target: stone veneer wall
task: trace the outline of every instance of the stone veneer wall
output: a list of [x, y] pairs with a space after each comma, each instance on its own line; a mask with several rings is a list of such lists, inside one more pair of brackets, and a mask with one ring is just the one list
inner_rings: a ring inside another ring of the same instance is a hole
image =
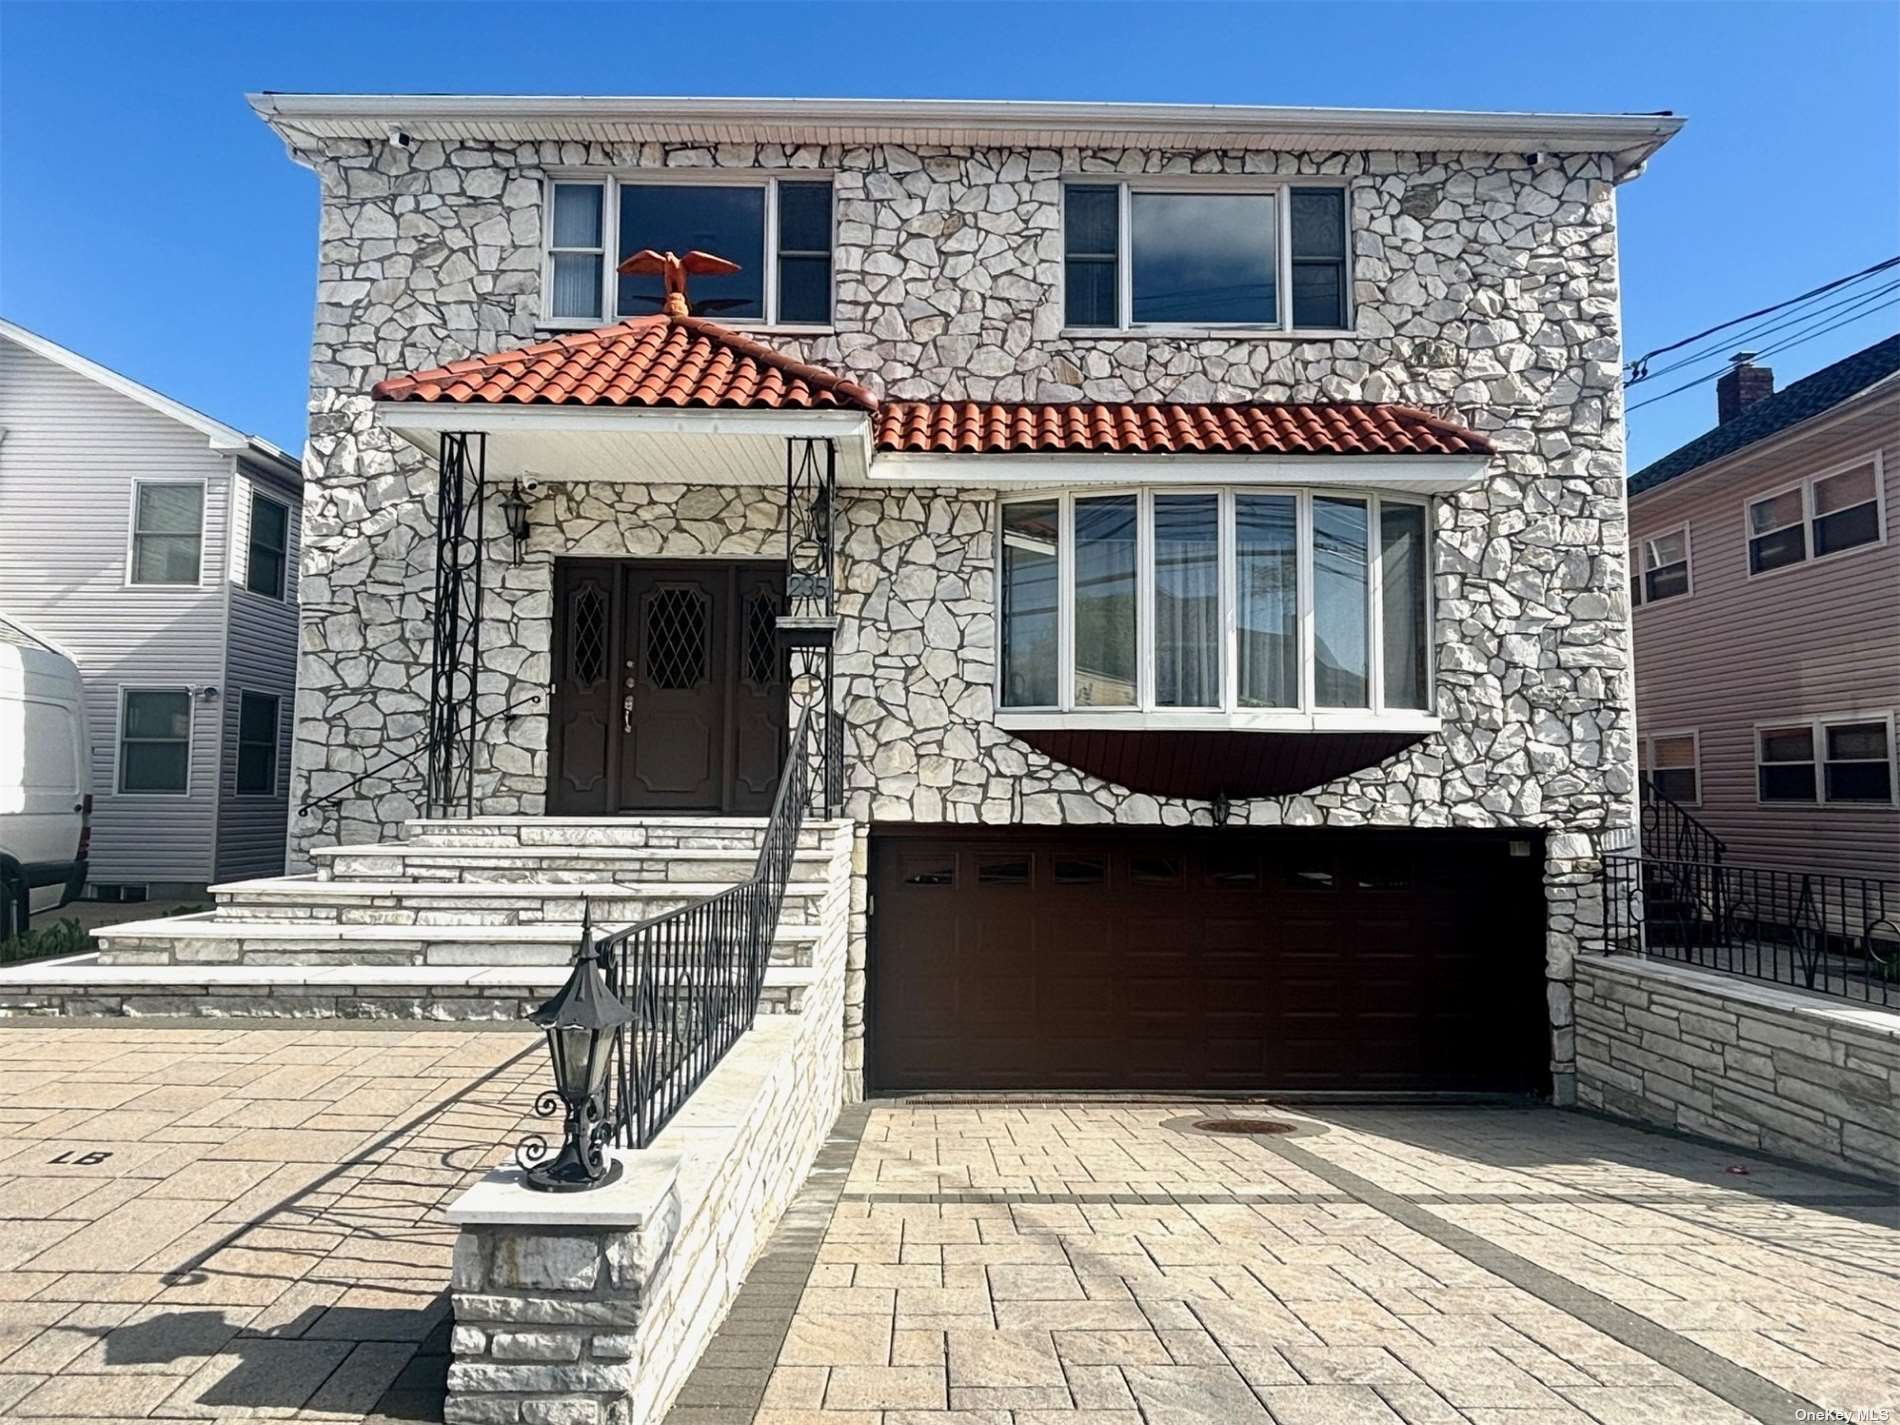
[[[1389, 763], [1302, 794], [1241, 804], [1236, 821], [1258, 825], [1532, 826], [1548, 832], [1549, 962], [1557, 1064], [1567, 1066], [1570, 956], [1600, 933], [1591, 891], [1598, 832], [1627, 821], [1633, 763], [1614, 186], [1608, 157], [1568, 157], [1534, 169], [1514, 155], [1029, 150], [422, 144], [414, 150], [337, 140], [307, 154], [323, 186], [293, 796], [334, 789], [378, 757], [420, 745], [426, 710], [433, 476], [420, 456], [376, 423], [367, 392], [379, 377], [534, 338], [540, 310], [542, 179], [549, 167], [832, 171], [839, 214], [835, 334], [771, 339], [789, 354], [831, 366], [894, 398], [1401, 401], [1451, 411], [1492, 438], [1500, 453], [1484, 487], [1439, 501], [1434, 553], [1438, 688], [1445, 731]], [[993, 726], [992, 498], [981, 490], [852, 491], [845, 512], [843, 703], [850, 725], [850, 813], [860, 818], [1134, 824], [1207, 822], [1208, 805], [1138, 796], [1050, 763]], [[1221, 334], [1122, 337], [1061, 331], [1060, 177], [1067, 173], [1337, 174], [1351, 178], [1357, 331], [1325, 341]], [[555, 554], [774, 555], [778, 492], [690, 487], [558, 485], [536, 505], [529, 561], [511, 569], [502, 540], [493, 544], [481, 689], [484, 709], [547, 685]], [[487, 750], [476, 788], [484, 812], [539, 812], [546, 778], [546, 718], [524, 716]], [[384, 838], [413, 812], [417, 785], [373, 781], [292, 846]]]
[[[801, 1014], [765, 1017], [742, 1038], [651, 1145], [651, 1154], [680, 1154], [677, 1215], [634, 1233], [595, 1228], [464, 1227], [457, 1241], [452, 1289], [455, 1323], [445, 1420], [454, 1425], [657, 1425], [728, 1310], [740, 1284], [803, 1181], [844, 1099], [844, 983], [852, 883], [852, 837], [842, 831], [829, 837], [831, 890], [814, 959], [816, 975]], [[583, 1194], [559, 1201], [586, 1207]]]
[[1576, 960], [1578, 1102], [1587, 1107], [1836, 1169], [1900, 1183], [1900, 1014], [1662, 962], [1585, 955]]

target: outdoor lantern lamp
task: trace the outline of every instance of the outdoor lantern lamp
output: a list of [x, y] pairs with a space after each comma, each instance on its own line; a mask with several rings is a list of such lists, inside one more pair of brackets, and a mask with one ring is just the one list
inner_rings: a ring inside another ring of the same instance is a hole
[[514, 542], [513, 563], [518, 566], [522, 560], [524, 546], [529, 530], [528, 515], [530, 502], [517, 479], [503, 496], [500, 503], [506, 526]]
[[614, 1129], [606, 1115], [606, 1089], [613, 1048], [621, 1028], [634, 1018], [630, 1010], [614, 996], [602, 975], [597, 950], [589, 939], [562, 988], [530, 1018], [546, 1032], [556, 1089], [537, 1098], [535, 1112], [543, 1117], [564, 1110], [564, 1141], [558, 1154], [546, 1162], [547, 1145], [539, 1136], [527, 1140], [517, 1154], [528, 1187], [541, 1191], [570, 1192], [598, 1187], [618, 1177], [621, 1165], [607, 1162], [604, 1145]]

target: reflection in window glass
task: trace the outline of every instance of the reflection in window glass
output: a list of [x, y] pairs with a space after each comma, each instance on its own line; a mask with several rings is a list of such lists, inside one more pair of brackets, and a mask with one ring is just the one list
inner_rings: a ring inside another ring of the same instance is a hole
[[1345, 324], [1346, 288], [1345, 195], [1343, 188], [1294, 189], [1290, 196], [1293, 325], [1298, 328], [1343, 328]]
[[[620, 186], [619, 262], [646, 248], [683, 254], [696, 249], [740, 263], [741, 270], [734, 275], [694, 278], [687, 292], [691, 313], [717, 319], [758, 319], [763, 317], [764, 187], [755, 186], [624, 184]], [[656, 274], [618, 277], [618, 310], [621, 317], [644, 316], [659, 312], [664, 295], [663, 278]]]
[[1076, 706], [1134, 706], [1137, 696], [1136, 496], [1128, 495], [1074, 501], [1075, 581], [1074, 615], [1075, 701]]
[[1181, 872], [1180, 862], [1171, 857], [1161, 856], [1136, 856], [1131, 859], [1130, 869], [1132, 882], [1136, 885], [1152, 886], [1157, 885], [1173, 885], [1179, 881]]
[[1425, 709], [1428, 695], [1426, 594], [1427, 584], [1425, 510], [1420, 506], [1383, 502], [1380, 508], [1384, 705], [1392, 708]]
[[786, 323], [827, 323], [831, 318], [832, 183], [828, 182], [785, 182], [777, 184], [778, 206], [779, 283], [777, 320]]
[[1818, 557], [1879, 540], [1878, 497], [1874, 467], [1866, 466], [1815, 482], [1813, 488], [1814, 510], [1814, 551]]
[[1134, 321], [1138, 323], [1271, 323], [1277, 320], [1275, 199], [1269, 194], [1131, 193], [1130, 216]]
[[955, 880], [955, 856], [946, 855], [940, 858], [906, 858], [902, 868], [902, 884], [913, 886], [952, 886]]
[[1313, 499], [1315, 612], [1315, 704], [1321, 707], [1363, 707], [1368, 705], [1367, 613], [1368, 593], [1368, 544], [1367, 513], [1365, 501], [1321, 497]]
[[1074, 327], [1117, 327], [1119, 191], [1115, 186], [1075, 186], [1067, 188], [1064, 221], [1065, 261], [1065, 324]]
[[1816, 799], [1815, 752], [1812, 727], [1761, 730], [1759, 737], [1758, 768], [1758, 796], [1763, 802], [1784, 801], [1812, 802]]
[[1234, 852], [1210, 852], [1205, 863], [1205, 881], [1210, 887], [1241, 888], [1258, 886], [1260, 879], [1258, 864], [1252, 856]]
[[1291, 495], [1241, 495], [1236, 498], [1236, 552], [1239, 704], [1243, 707], [1266, 708], [1296, 707], [1299, 701], [1298, 570], [1296, 500]]
[[1893, 799], [1892, 771], [1888, 745], [1888, 730], [1886, 722], [1875, 722], [1831, 725], [1825, 729], [1826, 751], [1825, 781], [1826, 797], [1829, 802], [1854, 801], [1888, 803]]
[[1003, 508], [1002, 601], [1004, 678], [1003, 703], [1010, 707], [1053, 707], [1058, 701], [1058, 573], [1059, 503], [1053, 500], [1005, 504]]
[[1219, 619], [1218, 496], [1208, 495], [1157, 495], [1154, 500], [1154, 519], [1156, 704], [1169, 707], [1210, 707], [1219, 705]]
[[1028, 856], [980, 859], [977, 864], [977, 879], [980, 884], [1023, 886], [1029, 885], [1030, 876], [1030, 862]]
[[1107, 864], [1105, 859], [1100, 857], [1055, 857], [1052, 868], [1054, 882], [1059, 885], [1091, 885], [1104, 883], [1107, 878]]

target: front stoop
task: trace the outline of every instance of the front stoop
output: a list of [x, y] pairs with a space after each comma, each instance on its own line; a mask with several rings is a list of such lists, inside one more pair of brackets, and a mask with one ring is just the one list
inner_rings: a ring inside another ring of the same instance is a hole
[[[617, 819], [481, 818], [465, 822], [414, 821], [400, 843], [319, 850], [316, 874], [241, 881], [212, 887], [212, 912], [119, 924], [93, 932], [98, 953], [0, 969], [0, 1017], [69, 1015], [458, 1020], [513, 1020], [533, 1011], [563, 981], [577, 949], [584, 914], [598, 931], [609, 931], [681, 908], [744, 880], [751, 871], [764, 819]], [[762, 1013], [799, 1013], [811, 980], [812, 957], [838, 901], [839, 861], [849, 862], [850, 823], [816, 823], [803, 829], [766, 973]]]

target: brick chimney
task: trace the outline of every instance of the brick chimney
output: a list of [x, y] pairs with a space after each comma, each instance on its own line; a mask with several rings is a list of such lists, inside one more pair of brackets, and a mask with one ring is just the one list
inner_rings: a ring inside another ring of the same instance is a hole
[[1719, 377], [1716, 388], [1719, 424], [1726, 424], [1752, 405], [1773, 395], [1775, 390], [1773, 369], [1753, 365], [1754, 351], [1742, 351], [1732, 358], [1733, 365]]

